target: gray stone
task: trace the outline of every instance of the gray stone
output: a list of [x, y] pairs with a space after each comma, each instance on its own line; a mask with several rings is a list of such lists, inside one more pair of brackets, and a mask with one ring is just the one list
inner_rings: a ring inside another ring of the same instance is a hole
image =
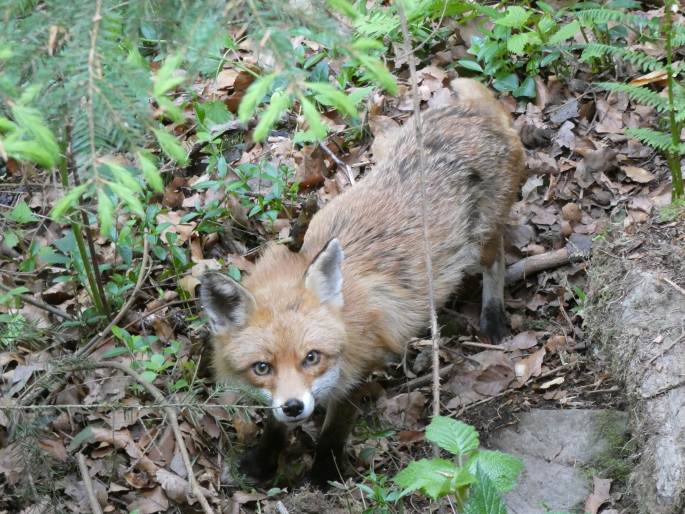
[[610, 449], [610, 443], [603, 438], [602, 432], [608, 423], [615, 427], [627, 427], [627, 415], [621, 412], [604, 410], [548, 410], [536, 409], [521, 415], [517, 427], [504, 429], [494, 434], [489, 441], [489, 446], [522, 458], [525, 467], [516, 488], [505, 496], [510, 514], [543, 514], [550, 511], [582, 512], [583, 503], [591, 491], [589, 482], [582, 468]]

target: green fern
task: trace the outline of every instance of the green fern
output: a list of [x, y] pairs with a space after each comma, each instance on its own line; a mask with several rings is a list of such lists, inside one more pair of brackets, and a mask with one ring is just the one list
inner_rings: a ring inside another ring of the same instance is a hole
[[670, 134], [652, 129], [648, 128], [626, 128], [626, 134], [642, 142], [647, 145], [657, 149], [664, 153], [668, 152], [681, 153], [685, 152], [685, 144], [673, 145]]
[[640, 52], [637, 52], [629, 48], [619, 47], [607, 44], [597, 43], [590, 43], [582, 46], [583, 50], [581, 57], [581, 61], [588, 62], [595, 58], [609, 56], [627, 61], [644, 71], [650, 72], [658, 69], [663, 68], [663, 63], [659, 60]]
[[[628, 84], [618, 83], [600, 82], [595, 84], [597, 86], [608, 91], [624, 93], [628, 95], [630, 99], [637, 103], [649, 106], [654, 108], [660, 113], [668, 112], [670, 108], [669, 103], [667, 98], [652, 90], [644, 86], [636, 86]], [[678, 102], [676, 102], [676, 121], [685, 121], [685, 98], [680, 97]]]
[[619, 23], [632, 26], [641, 26], [647, 24], [647, 19], [643, 16], [627, 13], [621, 10], [602, 8], [595, 8], [591, 9], [584, 9], [577, 12], [577, 16], [584, 26], [590, 26], [600, 24], [605, 24], [611, 22]]

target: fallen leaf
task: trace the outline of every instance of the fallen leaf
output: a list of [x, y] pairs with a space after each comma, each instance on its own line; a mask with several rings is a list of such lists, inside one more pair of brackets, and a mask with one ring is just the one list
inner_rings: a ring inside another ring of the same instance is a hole
[[648, 183], [654, 180], [655, 176], [651, 173], [640, 167], [627, 165], [625, 166], [621, 166], [620, 169], [625, 172], [628, 177], [632, 180], [639, 183]]
[[563, 384], [565, 380], [564, 377], [558, 377], [543, 383], [540, 386], [541, 389], [545, 390], [553, 386]]
[[636, 78], [630, 81], [629, 84], [635, 86], [642, 86], [650, 84], [657, 82], [663, 82], [667, 80], [667, 71], [664, 69], [660, 70], [656, 70]]
[[610, 499], [610, 489], [612, 481], [611, 479], [604, 479], [593, 476], [594, 490], [587, 499], [585, 503], [584, 510], [587, 514], [597, 514], [600, 507]]
[[525, 350], [536, 346], [538, 342], [539, 333], [535, 331], [524, 331], [510, 338], [505, 339], [502, 343], [502, 347], [507, 351], [520, 350]]
[[544, 347], [515, 363], [515, 372], [519, 385], [523, 385], [533, 376], [540, 376], [542, 364], [546, 351]]
[[192, 298], [196, 298], [196, 289], [200, 284], [200, 280], [192, 275], [187, 275], [179, 279], [178, 283], [181, 288], [190, 294]]
[[126, 495], [130, 502], [127, 506], [129, 512], [137, 511], [140, 514], [152, 514], [166, 511], [169, 507], [169, 500], [160, 485], [151, 490], [147, 491], [140, 491]]
[[424, 395], [418, 391], [414, 391], [409, 393], [402, 393], [390, 398], [381, 398], [379, 401], [379, 407], [384, 416], [390, 423], [393, 427], [402, 427], [408, 429], [415, 429], [419, 428], [419, 423], [426, 401]]
[[396, 133], [400, 126], [395, 120], [387, 116], [380, 115], [369, 116], [369, 125], [374, 136], [374, 140], [371, 147], [371, 151], [375, 162], [379, 162], [383, 160], [392, 149], [392, 144], [395, 140]]
[[515, 377], [513, 371], [510, 366], [498, 365], [489, 366], [478, 375], [477, 379], [472, 388], [478, 393], [487, 396], [493, 396], [505, 390], [510, 384]]

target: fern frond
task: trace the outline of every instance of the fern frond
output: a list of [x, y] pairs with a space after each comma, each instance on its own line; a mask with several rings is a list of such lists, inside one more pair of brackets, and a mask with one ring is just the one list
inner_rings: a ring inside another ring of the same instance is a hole
[[598, 82], [597, 86], [608, 91], [626, 93], [630, 99], [637, 103], [649, 106], [654, 108], [661, 113], [669, 110], [668, 99], [646, 87], [642, 86], [635, 86], [628, 84], [618, 83]]
[[628, 48], [620, 47], [598, 43], [590, 43], [583, 46], [583, 51], [580, 59], [586, 62], [593, 58], [608, 56], [624, 60], [645, 71], [654, 71], [663, 67], [663, 63], [659, 60], [640, 52], [637, 52]]
[[685, 145], [681, 144], [677, 146], [673, 145], [670, 134], [652, 129], [648, 128], [626, 128], [626, 134], [653, 148], [663, 152], [671, 152], [682, 153], [685, 149]]
[[624, 12], [619, 10], [602, 8], [598, 8], [594, 9], [584, 9], [577, 12], [577, 15], [580, 20], [585, 26], [595, 24], [604, 24], [610, 22], [616, 22], [631, 26], [641, 26], [647, 23], [647, 19], [644, 17]]

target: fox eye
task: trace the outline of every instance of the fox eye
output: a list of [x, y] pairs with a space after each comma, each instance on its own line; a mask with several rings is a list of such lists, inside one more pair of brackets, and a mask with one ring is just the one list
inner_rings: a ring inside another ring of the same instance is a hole
[[271, 365], [266, 362], [260, 361], [252, 365], [252, 369], [255, 374], [259, 376], [263, 376], [269, 374], [271, 371]]
[[306, 356], [303, 361], [303, 365], [306, 366], [312, 366], [318, 364], [320, 360], [321, 356], [320, 352], [316, 350], [311, 350]]

